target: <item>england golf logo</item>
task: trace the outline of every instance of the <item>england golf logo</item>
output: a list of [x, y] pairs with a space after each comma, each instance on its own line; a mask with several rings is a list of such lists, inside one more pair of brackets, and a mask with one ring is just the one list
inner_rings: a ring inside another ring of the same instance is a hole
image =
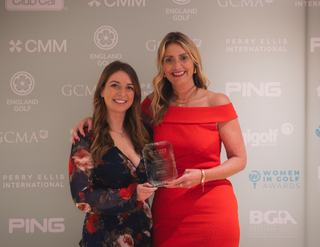
[[[166, 8], [165, 13], [168, 15], [172, 15], [172, 19], [175, 21], [189, 21], [192, 15], [196, 15], [198, 10], [195, 8]], [[182, 5], [188, 4], [191, 0], [173, 0], [173, 2], [179, 5], [181, 5], [181, 7], [183, 7]]]
[[177, 4], [182, 5], [189, 3], [191, 0], [173, 0], [173, 2]]
[[[108, 26], [101, 26], [95, 31], [94, 36], [94, 42], [99, 49], [107, 51], [110, 50], [115, 47], [118, 41], [118, 34], [116, 30], [112, 27]], [[91, 53], [89, 56], [91, 60], [95, 60], [97, 61], [97, 65], [101, 66], [105, 66], [116, 60], [118, 60], [122, 59], [122, 54], [118, 53]]]
[[[35, 86], [35, 81], [33, 77], [30, 73], [24, 71], [20, 71], [13, 75], [11, 79], [10, 84], [12, 91], [16, 94], [20, 96], [25, 96], [31, 93], [33, 90]], [[21, 112], [23, 112], [30, 111], [32, 106], [34, 105], [38, 105], [39, 101], [37, 100], [39, 99], [18, 98], [14, 99], [6, 99], [8, 100], [6, 102], [8, 106], [13, 106], [14, 111]]]
[[18, 95], [23, 96], [27, 95], [32, 92], [33, 89], [35, 84], [34, 79], [30, 73], [23, 71], [21, 71], [17, 73], [12, 76], [10, 84], [12, 91]]
[[94, 41], [97, 46], [98, 47], [103, 50], [109, 50], [111, 49], [117, 44], [118, 40], [118, 35], [115, 29], [109, 26], [103, 26], [99, 28], [98, 28], [95, 33], [94, 36]]

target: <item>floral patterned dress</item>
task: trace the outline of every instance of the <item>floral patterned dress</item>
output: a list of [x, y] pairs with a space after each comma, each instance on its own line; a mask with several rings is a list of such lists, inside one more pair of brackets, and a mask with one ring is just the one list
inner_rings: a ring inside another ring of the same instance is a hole
[[137, 184], [145, 182], [146, 175], [142, 161], [136, 169], [130, 160], [115, 146], [106, 153], [97, 167], [95, 167], [90, 153], [90, 148], [92, 141], [91, 135], [85, 129], [86, 136], [82, 137], [79, 133], [80, 141], [72, 146], [69, 162], [69, 176], [71, 192], [73, 200], [77, 208], [86, 212], [83, 228], [82, 238], [79, 245], [85, 247], [107, 247], [111, 246], [124, 247], [138, 246], [145, 247], [151, 246], [152, 217], [148, 201], [137, 201], [136, 188]]

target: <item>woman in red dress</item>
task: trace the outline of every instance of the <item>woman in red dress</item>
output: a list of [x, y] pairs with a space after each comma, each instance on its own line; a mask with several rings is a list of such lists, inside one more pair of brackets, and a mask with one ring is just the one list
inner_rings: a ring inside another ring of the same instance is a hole
[[[153, 142], [167, 141], [172, 144], [179, 176], [176, 180], [169, 182], [166, 188], [160, 188], [156, 191], [152, 206], [154, 224], [153, 233], [153, 246], [173, 247], [182, 246], [204, 246], [235, 247], [239, 245], [240, 232], [239, 227], [237, 201], [231, 183], [227, 178], [244, 169], [246, 164], [246, 153], [241, 130], [236, 113], [227, 95], [212, 92], [207, 89], [208, 80], [203, 73], [201, 57], [196, 45], [185, 35], [179, 32], [174, 32], [166, 35], [158, 47], [157, 62], [158, 72], [153, 81], [154, 92], [143, 101], [141, 107], [146, 116], [145, 120], [153, 130]], [[222, 142], [226, 150], [227, 160], [221, 164], [220, 157], [221, 146]], [[88, 120], [84, 120], [77, 128], [82, 129], [83, 125]]]

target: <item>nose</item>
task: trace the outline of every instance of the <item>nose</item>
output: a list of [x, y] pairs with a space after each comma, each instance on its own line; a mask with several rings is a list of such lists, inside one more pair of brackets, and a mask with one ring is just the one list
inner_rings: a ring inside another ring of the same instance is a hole
[[175, 59], [173, 65], [173, 66], [175, 69], [179, 69], [181, 67], [181, 63], [180, 63], [179, 59]]
[[125, 87], [121, 87], [119, 90], [118, 95], [123, 96], [125, 96], [126, 92], [126, 91]]

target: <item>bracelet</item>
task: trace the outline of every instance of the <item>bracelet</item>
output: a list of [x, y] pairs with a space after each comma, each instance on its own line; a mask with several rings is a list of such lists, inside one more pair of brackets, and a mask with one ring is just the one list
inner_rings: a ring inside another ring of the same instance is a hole
[[204, 191], [205, 177], [205, 173], [203, 169], [201, 169], [202, 176], [201, 177], [201, 182], [203, 193]]

